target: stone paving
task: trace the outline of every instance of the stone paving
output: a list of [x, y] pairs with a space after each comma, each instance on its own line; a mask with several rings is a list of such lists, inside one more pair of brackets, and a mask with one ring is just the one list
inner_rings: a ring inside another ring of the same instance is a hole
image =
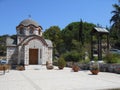
[[89, 71], [85, 71], [73, 72], [72, 73], [71, 68], [66, 68], [63, 70], [58, 70], [57, 66], [56, 68], [55, 66], [53, 70], [47, 70], [45, 66], [35, 65], [31, 66], [26, 66], [26, 70], [24, 71], [11, 70], [7, 73], [4, 76], [0, 70], [0, 90], [94, 90], [103, 89], [116, 88], [120, 88], [120, 74], [116, 74], [112, 73], [101, 72], [97, 75], [91, 75], [91, 72]]

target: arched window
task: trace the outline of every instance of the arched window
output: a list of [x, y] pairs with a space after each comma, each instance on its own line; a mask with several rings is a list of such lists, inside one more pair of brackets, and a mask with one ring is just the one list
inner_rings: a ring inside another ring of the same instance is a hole
[[29, 32], [29, 34], [33, 34], [34, 32], [34, 28], [32, 27], [30, 27]]
[[20, 28], [19, 34], [24, 34], [24, 28]]
[[33, 30], [31, 28], [29, 32], [31, 34], [33, 34]]

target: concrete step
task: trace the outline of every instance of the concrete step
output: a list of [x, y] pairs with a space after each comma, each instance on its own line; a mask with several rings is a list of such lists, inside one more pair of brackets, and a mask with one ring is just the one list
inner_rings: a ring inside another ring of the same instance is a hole
[[29, 65], [24, 67], [26, 68], [24, 69], [29, 70], [37, 70], [46, 69], [46, 67], [42, 65]]

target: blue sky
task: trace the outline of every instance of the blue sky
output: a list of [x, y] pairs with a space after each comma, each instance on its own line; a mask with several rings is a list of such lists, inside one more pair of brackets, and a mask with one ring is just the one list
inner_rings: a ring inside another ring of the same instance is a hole
[[103, 27], [110, 26], [109, 19], [110, 21], [111, 15], [112, 17], [111, 11], [114, 10], [112, 6], [113, 4], [118, 3], [118, 0], [0, 0], [0, 35], [8, 34], [11, 35], [16, 34], [16, 27], [22, 20], [30, 18], [29, 17], [30, 14], [31, 16], [31, 18], [37, 22], [43, 27], [43, 31], [51, 26], [57, 25], [58, 26], [62, 29], [70, 23], [73, 22], [80, 21], [81, 18], [82, 20], [90, 23], [99, 24], [103, 26]]

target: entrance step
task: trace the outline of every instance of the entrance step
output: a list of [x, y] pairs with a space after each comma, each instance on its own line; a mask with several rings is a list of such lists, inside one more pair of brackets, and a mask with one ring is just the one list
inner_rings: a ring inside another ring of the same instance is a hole
[[46, 69], [46, 66], [40, 65], [27, 65], [29, 66], [25, 66], [25, 70], [37, 70]]

